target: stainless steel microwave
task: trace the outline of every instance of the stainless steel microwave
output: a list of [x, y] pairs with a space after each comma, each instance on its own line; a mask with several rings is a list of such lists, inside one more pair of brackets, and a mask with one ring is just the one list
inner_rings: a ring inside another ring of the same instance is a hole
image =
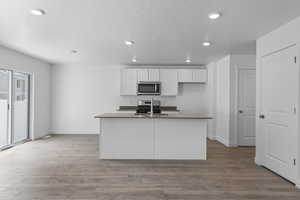
[[137, 95], [160, 95], [161, 93], [161, 83], [159, 82], [138, 82], [137, 87]]

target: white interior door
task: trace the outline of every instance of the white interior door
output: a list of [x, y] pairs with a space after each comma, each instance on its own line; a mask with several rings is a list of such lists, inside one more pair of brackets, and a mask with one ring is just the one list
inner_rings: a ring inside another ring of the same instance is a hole
[[255, 69], [244, 69], [240, 68], [238, 72], [238, 146], [255, 146], [255, 124], [256, 92], [256, 73]]
[[0, 148], [3, 147], [4, 147], [10, 144], [9, 125], [9, 112], [10, 92], [10, 72], [5, 70], [0, 70]]
[[282, 176], [293, 182], [295, 181], [296, 175], [296, 168], [295, 164], [297, 143], [297, 119], [296, 110], [298, 95], [298, 81], [299, 77], [298, 66], [296, 63], [296, 55], [298, 54], [296, 46], [292, 46], [263, 58], [262, 59], [262, 66], [261, 71], [262, 75], [261, 84], [262, 105], [260, 118], [262, 123], [263, 132], [265, 139], [265, 166]]
[[13, 127], [12, 132], [13, 130], [13, 143], [15, 143], [28, 139], [28, 114], [29, 108], [28, 110], [29, 104], [29, 75], [24, 73], [13, 72], [13, 108], [12, 113], [13, 111], [12, 117]]

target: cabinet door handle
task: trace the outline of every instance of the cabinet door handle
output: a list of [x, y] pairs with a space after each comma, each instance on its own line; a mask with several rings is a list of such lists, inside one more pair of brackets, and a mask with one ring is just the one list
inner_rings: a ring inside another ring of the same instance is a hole
[[241, 115], [244, 111], [243, 110], [239, 110], [239, 112]]
[[262, 114], [260, 115], [259, 116], [260, 119], [265, 119], [265, 115]]

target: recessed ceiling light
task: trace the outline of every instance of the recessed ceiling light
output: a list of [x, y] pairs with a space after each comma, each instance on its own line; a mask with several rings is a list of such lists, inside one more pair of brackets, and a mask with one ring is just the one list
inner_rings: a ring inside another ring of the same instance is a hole
[[220, 18], [221, 17], [221, 13], [219, 12], [213, 12], [208, 15], [210, 19], [214, 20]]
[[135, 42], [133, 41], [126, 41], [124, 42], [127, 46], [131, 46], [134, 45]]
[[188, 58], [184, 61], [187, 63], [191, 63], [191, 59], [189, 58]]
[[202, 45], [206, 47], [211, 46], [211, 42], [206, 41], [208, 42], [203, 42]]
[[75, 54], [79, 52], [76, 50], [71, 50], [71, 53]]
[[137, 60], [135, 56], [133, 59], [132, 57], [132, 62], [135, 63], [137, 62]]
[[40, 9], [32, 9], [31, 12], [31, 14], [38, 16], [41, 16], [46, 14], [46, 12], [44, 10]]

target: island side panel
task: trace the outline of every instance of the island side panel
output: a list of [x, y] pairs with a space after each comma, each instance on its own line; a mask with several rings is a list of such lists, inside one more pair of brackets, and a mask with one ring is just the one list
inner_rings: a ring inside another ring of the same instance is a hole
[[206, 160], [207, 146], [207, 139], [206, 141], [207, 133], [207, 120], [195, 119], [155, 119], [155, 159], [172, 159], [185, 160], [183, 159], [192, 160]]
[[103, 159], [154, 159], [154, 140], [153, 119], [147, 119], [125, 118], [102, 118], [101, 121], [101, 137], [100, 158]]

